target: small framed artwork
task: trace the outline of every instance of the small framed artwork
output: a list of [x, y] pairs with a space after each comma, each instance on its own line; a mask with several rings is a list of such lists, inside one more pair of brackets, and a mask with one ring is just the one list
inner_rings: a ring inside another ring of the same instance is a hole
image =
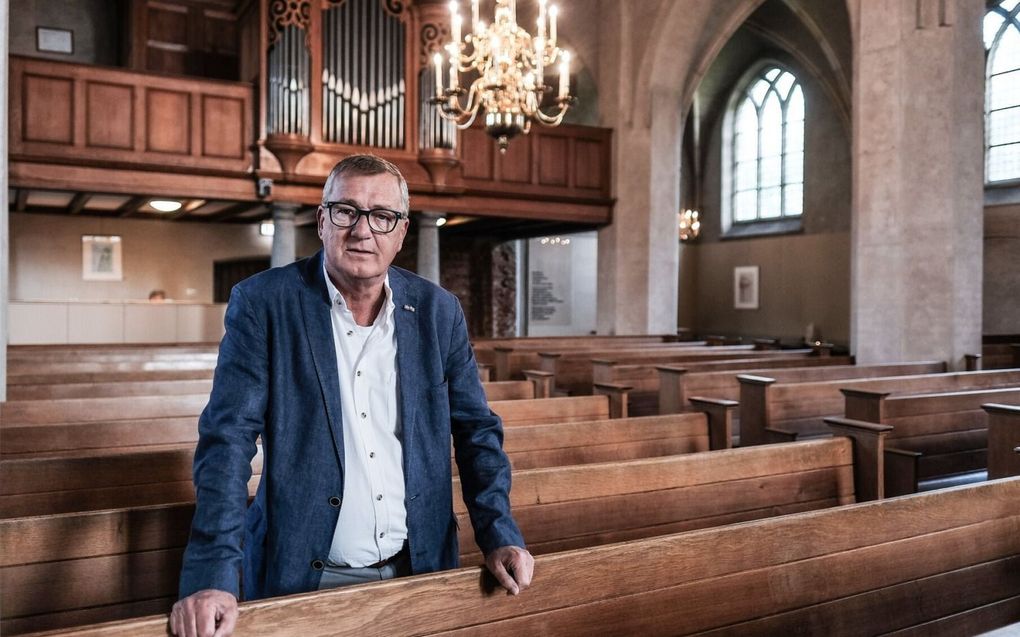
[[82, 235], [82, 280], [107, 281], [123, 281], [122, 262], [122, 244], [121, 237], [116, 235]]
[[739, 266], [734, 268], [734, 309], [759, 309], [759, 266]]
[[66, 29], [43, 27], [37, 27], [36, 31], [37, 51], [43, 52], [69, 54], [73, 54], [74, 50], [73, 37], [73, 31]]

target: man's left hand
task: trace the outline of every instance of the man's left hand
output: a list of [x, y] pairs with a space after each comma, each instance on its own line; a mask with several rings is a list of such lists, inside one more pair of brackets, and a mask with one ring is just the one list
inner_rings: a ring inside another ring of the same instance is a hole
[[528, 551], [518, 546], [509, 545], [497, 548], [486, 556], [485, 563], [487, 568], [495, 577], [499, 583], [503, 587], [512, 595], [516, 595], [529, 587], [531, 582], [534, 568], [534, 559]]

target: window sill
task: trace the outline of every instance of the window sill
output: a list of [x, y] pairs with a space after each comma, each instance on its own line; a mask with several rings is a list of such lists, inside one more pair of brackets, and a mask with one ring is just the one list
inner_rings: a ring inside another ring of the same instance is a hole
[[730, 240], [792, 234], [803, 233], [803, 226], [801, 217], [768, 221], [762, 221], [734, 224], [720, 236], [720, 240]]
[[1020, 204], [1020, 180], [1010, 180], [990, 183], [985, 184], [984, 193], [984, 206], [988, 207]]

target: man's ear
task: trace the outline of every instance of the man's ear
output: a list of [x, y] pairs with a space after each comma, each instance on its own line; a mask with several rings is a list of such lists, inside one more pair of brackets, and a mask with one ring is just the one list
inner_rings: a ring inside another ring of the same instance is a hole
[[324, 223], [325, 219], [324, 209], [321, 204], [317, 209], [316, 215], [317, 223], [317, 233], [320, 240], [323, 240]]

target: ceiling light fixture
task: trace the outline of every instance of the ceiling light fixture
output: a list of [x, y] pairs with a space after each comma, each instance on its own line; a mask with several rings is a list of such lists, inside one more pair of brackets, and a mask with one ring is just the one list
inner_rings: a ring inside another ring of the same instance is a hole
[[160, 212], [168, 213], [175, 212], [181, 209], [182, 205], [181, 201], [169, 200], [164, 200], [154, 199], [149, 202], [150, 207]]

